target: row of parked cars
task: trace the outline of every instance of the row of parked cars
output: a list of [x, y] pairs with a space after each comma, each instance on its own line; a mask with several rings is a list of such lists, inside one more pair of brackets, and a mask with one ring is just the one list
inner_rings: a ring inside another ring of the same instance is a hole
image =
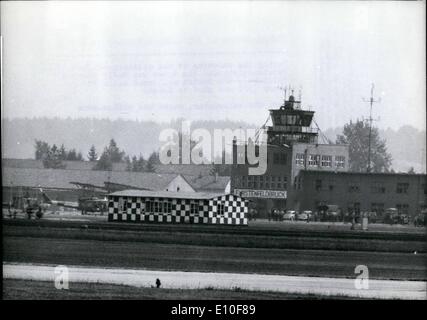
[[334, 208], [333, 206], [329, 206], [327, 210], [312, 211], [308, 210], [299, 212], [294, 210], [289, 210], [287, 211], [273, 208], [269, 218], [278, 221], [309, 221], [352, 222], [361, 223], [362, 218], [366, 217], [370, 223], [402, 224], [403, 225], [412, 223], [416, 226], [427, 226], [427, 211], [423, 210], [420, 214], [416, 215], [412, 222], [409, 215], [401, 213], [395, 208], [389, 208], [381, 215], [379, 215], [375, 212], [344, 212], [338, 208]]
[[292, 221], [307, 221], [314, 220], [315, 216], [313, 212], [308, 210], [306, 211], [299, 212], [292, 210], [290, 210], [286, 211], [277, 209], [273, 209], [271, 213], [271, 218], [276, 221], [281, 221], [285, 220]]

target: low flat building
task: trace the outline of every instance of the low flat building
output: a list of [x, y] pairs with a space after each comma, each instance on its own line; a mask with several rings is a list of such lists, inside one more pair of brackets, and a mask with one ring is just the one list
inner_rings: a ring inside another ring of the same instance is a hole
[[295, 196], [289, 204], [290, 208], [297, 210], [309, 210], [316, 211], [319, 205], [337, 205], [345, 212], [353, 212], [370, 211], [382, 215], [387, 208], [395, 208], [399, 210], [399, 213], [406, 214], [413, 216], [417, 214], [423, 209], [427, 208], [427, 189], [426, 184], [427, 176], [423, 174], [381, 173], [333, 172], [306, 170], [301, 170], [299, 173], [293, 186]]
[[165, 223], [215, 224], [218, 225], [248, 225], [248, 202], [239, 196], [223, 194], [191, 192], [153, 191], [135, 190], [124, 190], [108, 194], [108, 221], [113, 222]]

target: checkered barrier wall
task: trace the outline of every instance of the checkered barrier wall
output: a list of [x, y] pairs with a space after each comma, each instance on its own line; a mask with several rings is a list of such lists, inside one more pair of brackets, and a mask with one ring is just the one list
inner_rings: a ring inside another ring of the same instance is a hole
[[[142, 197], [120, 196], [109, 196], [108, 213], [108, 221], [139, 222], [174, 223], [214, 224], [235, 225], [247, 225], [248, 202], [240, 197], [233, 195], [224, 195], [217, 198], [197, 200], [183, 199]], [[157, 201], [162, 202], [167, 201], [171, 203], [171, 213], [161, 212], [155, 213], [146, 211], [146, 201]], [[197, 208], [196, 213], [191, 213], [191, 203], [195, 204]], [[223, 205], [223, 215], [219, 211], [219, 205]]]

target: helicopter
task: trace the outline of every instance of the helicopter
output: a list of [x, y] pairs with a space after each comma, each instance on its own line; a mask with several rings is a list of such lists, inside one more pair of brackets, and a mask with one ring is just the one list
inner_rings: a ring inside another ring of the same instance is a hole
[[66, 201], [61, 201], [53, 200], [40, 188], [44, 202], [48, 204], [62, 207], [76, 209], [81, 211], [82, 215], [86, 215], [89, 212], [99, 212], [102, 216], [107, 210], [107, 205], [108, 201], [106, 198], [90, 197], [79, 197], [78, 202]]

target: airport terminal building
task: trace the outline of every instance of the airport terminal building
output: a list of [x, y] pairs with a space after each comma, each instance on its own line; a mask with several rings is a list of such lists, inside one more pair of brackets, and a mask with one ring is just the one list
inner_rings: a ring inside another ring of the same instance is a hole
[[236, 142], [233, 146], [233, 164], [231, 176], [231, 193], [250, 199], [260, 217], [266, 217], [272, 208], [290, 208], [294, 201], [295, 191], [293, 187], [296, 178], [301, 170], [318, 170], [324, 172], [348, 172], [348, 146], [328, 143], [319, 144], [319, 129], [313, 127], [313, 121], [314, 111], [305, 110], [301, 109], [301, 102], [295, 100], [294, 96], [290, 95], [288, 100], [285, 99], [284, 104], [278, 109], [269, 110], [272, 126], [267, 127], [267, 169], [264, 175], [249, 175], [248, 171], [250, 164], [237, 164], [237, 158], [238, 146]]

